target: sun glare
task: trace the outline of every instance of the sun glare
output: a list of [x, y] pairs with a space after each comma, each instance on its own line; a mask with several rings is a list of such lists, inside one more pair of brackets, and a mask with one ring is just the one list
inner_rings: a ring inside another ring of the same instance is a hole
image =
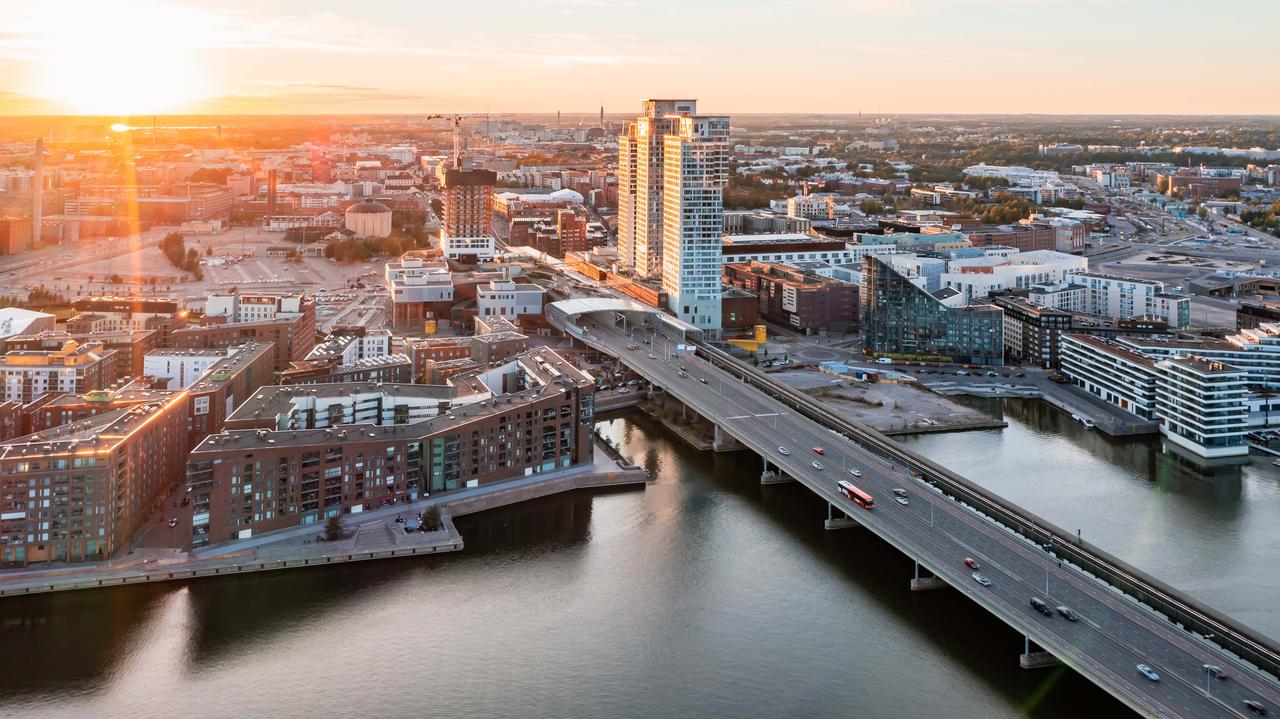
[[[142, 6], [125, 3], [73, 3], [75, 9], [47, 22], [45, 42], [36, 80], [38, 94], [78, 114], [144, 114], [179, 111], [187, 104], [204, 96], [201, 70], [196, 53], [184, 40], [183, 18], [161, 6]], [[48, 5], [62, 7], [58, 2]]]

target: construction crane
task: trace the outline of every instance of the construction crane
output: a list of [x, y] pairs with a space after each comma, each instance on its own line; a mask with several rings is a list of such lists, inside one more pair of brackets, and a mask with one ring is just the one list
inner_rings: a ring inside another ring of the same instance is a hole
[[453, 149], [452, 158], [454, 166], [460, 168], [461, 164], [461, 125], [463, 120], [484, 118], [486, 122], [494, 118], [509, 118], [514, 116], [508, 113], [500, 114], [477, 113], [469, 114], [431, 114], [424, 117], [426, 121], [441, 119], [449, 120], [452, 124], [452, 131]]

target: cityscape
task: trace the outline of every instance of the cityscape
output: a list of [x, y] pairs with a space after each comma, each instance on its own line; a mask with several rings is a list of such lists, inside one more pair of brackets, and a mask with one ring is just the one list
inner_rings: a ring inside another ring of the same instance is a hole
[[[1211, 20], [1180, 4], [908, 0], [892, 8], [856, 1], [803, 8], [750, 0], [735, 7], [565, 0], [472, 7], [227, 2], [52, 6], [19, 0], [0, 40], [0, 611], [0, 716], [488, 716], [1253, 717], [1280, 709], [1280, 113], [1265, 62], [1141, 77], [1117, 69], [1116, 43], [1194, 42], [1280, 21], [1280, 8], [1253, 1]], [[1051, 27], [1074, 43], [1070, 52], [1025, 37]], [[799, 92], [797, 75], [826, 79]]]

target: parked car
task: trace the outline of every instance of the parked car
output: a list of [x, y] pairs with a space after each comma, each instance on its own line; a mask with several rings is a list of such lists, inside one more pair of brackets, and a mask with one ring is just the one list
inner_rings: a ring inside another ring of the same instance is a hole
[[1160, 682], [1160, 675], [1149, 666], [1145, 664], [1138, 664], [1137, 669], [1152, 682]]
[[171, 518], [168, 522], [168, 527], [172, 528], [177, 526], [178, 522], [178, 518]]
[[987, 371], [984, 376], [991, 377], [998, 377], [1000, 376], [998, 372], [992, 371]]
[[630, 393], [631, 390], [625, 387], [621, 387], [616, 390], [617, 395], [618, 394], [626, 394]]

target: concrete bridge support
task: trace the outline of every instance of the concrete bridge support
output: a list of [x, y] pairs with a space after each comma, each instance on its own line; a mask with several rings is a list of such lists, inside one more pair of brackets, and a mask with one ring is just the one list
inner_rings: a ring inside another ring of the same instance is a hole
[[1032, 644], [1029, 638], [1024, 636], [1024, 652], [1019, 658], [1019, 667], [1025, 669], [1035, 669], [1061, 665], [1061, 663], [1058, 659], [1048, 652], [1037, 647], [1037, 651], [1032, 651]]
[[712, 447], [713, 451], [718, 452], [736, 451], [746, 449], [740, 442], [726, 431], [722, 430], [721, 426], [717, 424], [714, 427]]
[[772, 469], [767, 459], [764, 459], [762, 473], [760, 477], [760, 484], [765, 485], [780, 484], [794, 482], [793, 478], [782, 473], [780, 469]]
[[835, 530], [853, 528], [861, 528], [862, 525], [846, 515], [841, 511], [834, 508], [835, 507], [828, 502], [828, 517], [824, 523], [824, 529], [829, 530]]
[[942, 580], [935, 576], [921, 576], [921, 567], [918, 561], [914, 563], [914, 575], [910, 583], [910, 591], [925, 591], [944, 588], [948, 585]]

